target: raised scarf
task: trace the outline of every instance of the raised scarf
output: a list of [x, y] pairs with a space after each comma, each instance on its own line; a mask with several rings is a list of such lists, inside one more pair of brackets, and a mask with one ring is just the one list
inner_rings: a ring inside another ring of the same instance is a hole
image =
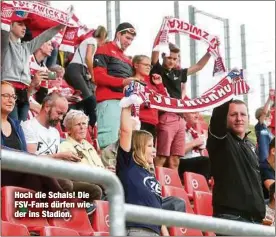
[[136, 81], [131, 83], [127, 88], [124, 93], [124, 98], [120, 102], [120, 107], [127, 107], [133, 104], [136, 108], [134, 113], [137, 114], [137, 107], [144, 103], [147, 107], [169, 112], [181, 113], [194, 112], [199, 112], [212, 109], [221, 105], [226, 102], [230, 100], [236, 95], [247, 94], [249, 90], [249, 87], [245, 81], [243, 77], [243, 70], [232, 70], [224, 77], [214, 86], [199, 97], [192, 99], [179, 99], [171, 98], [168, 96], [161, 95], [152, 90], [148, 88], [144, 85]]
[[153, 50], [159, 51], [163, 49], [167, 55], [169, 52], [168, 46], [169, 42], [169, 33], [176, 33], [187, 34], [193, 39], [202, 41], [208, 44], [208, 51], [215, 59], [215, 63], [213, 73], [215, 75], [226, 71], [223, 62], [222, 58], [220, 54], [219, 46], [218, 37], [212, 35], [206, 31], [183, 20], [177, 18], [171, 17], [164, 17], [163, 21], [154, 43]]
[[10, 26], [11, 22], [16, 21], [26, 20], [25, 23], [30, 30], [33, 34], [33, 38], [40, 34], [44, 31], [59, 24], [63, 24], [66, 25], [65, 29], [61, 30], [52, 40], [59, 49], [63, 51], [74, 53], [77, 46], [84, 40], [89, 37], [91, 37], [94, 30], [88, 29], [85, 25], [80, 22], [78, 17], [74, 13], [73, 6], [69, 6], [66, 12], [56, 9], [44, 3], [36, 1], [1, 1], [1, 29], [6, 31], [10, 31]]

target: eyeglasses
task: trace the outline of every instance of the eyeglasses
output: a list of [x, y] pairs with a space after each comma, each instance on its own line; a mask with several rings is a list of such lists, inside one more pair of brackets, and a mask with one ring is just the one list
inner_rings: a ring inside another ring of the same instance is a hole
[[152, 65], [151, 64], [139, 63], [140, 64], [146, 67], [150, 67], [148, 68], [152, 69]]
[[17, 100], [17, 96], [15, 95], [11, 95], [7, 93], [3, 94], [0, 95], [6, 99], [10, 99], [11, 98], [15, 100]]
[[134, 28], [125, 28], [127, 29], [120, 30], [119, 33], [125, 31], [126, 31], [132, 34], [136, 34], [136, 32]]

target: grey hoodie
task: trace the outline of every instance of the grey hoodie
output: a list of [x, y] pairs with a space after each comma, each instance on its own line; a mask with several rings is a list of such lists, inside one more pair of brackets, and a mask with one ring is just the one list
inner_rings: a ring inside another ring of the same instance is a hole
[[20, 82], [24, 84], [29, 86], [31, 82], [29, 62], [30, 55], [34, 53], [38, 49], [40, 48], [42, 44], [52, 39], [59, 31], [64, 25], [58, 25], [47, 30], [42, 33], [31, 41], [22, 43], [20, 42], [14, 42], [10, 40], [9, 36], [9, 32], [1, 30], [1, 80], [6, 81]]

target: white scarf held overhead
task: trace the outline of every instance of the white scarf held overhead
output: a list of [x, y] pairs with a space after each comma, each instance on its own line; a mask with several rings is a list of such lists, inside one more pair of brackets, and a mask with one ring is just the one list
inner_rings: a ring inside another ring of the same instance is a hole
[[214, 70], [213, 74], [221, 73], [226, 71], [220, 54], [218, 38], [210, 34], [205, 30], [177, 18], [171, 17], [164, 17], [163, 21], [153, 46], [153, 51], [164, 51], [168, 56], [169, 50], [168, 46], [169, 42], [169, 33], [179, 33], [188, 34], [192, 39], [199, 40], [203, 41], [209, 45], [208, 52], [210, 52], [215, 59], [215, 63]]

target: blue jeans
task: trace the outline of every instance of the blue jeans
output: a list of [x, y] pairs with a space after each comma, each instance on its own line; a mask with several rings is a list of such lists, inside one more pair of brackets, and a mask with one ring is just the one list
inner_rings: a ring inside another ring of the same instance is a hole
[[13, 110], [9, 115], [10, 118], [21, 121], [26, 121], [28, 117], [29, 106], [29, 102], [28, 101], [23, 103], [17, 103], [16, 101], [15, 106]]

